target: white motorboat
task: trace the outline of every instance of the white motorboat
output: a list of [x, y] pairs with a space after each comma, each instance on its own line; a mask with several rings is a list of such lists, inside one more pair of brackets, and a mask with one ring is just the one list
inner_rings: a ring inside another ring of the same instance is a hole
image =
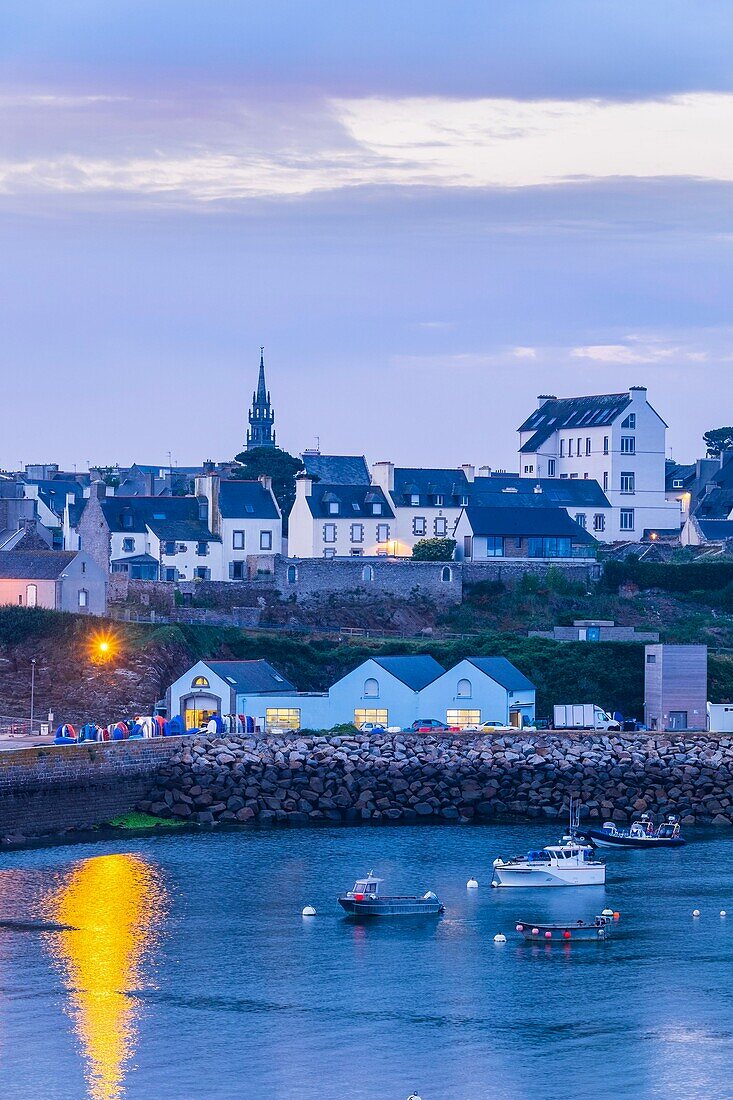
[[495, 887], [551, 887], [597, 885], [605, 885], [606, 867], [602, 861], [595, 859], [592, 846], [579, 842], [572, 837], [563, 837], [558, 844], [547, 846], [540, 850], [530, 851], [525, 856], [504, 860], [498, 857], [493, 864], [494, 874], [491, 885]]

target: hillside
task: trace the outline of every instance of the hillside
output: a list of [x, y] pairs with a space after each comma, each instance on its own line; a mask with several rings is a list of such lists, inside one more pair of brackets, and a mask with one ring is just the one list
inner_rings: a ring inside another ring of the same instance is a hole
[[[485, 630], [474, 638], [378, 641], [370, 639], [337, 639], [243, 631], [238, 629], [180, 625], [113, 624], [39, 609], [0, 608], [0, 715], [27, 716], [30, 704], [30, 658], [37, 660], [35, 714], [43, 718], [51, 708], [57, 720], [83, 721], [92, 718], [103, 721], [149, 710], [173, 679], [199, 658], [266, 658], [304, 690], [322, 690], [369, 655], [379, 653], [429, 653], [447, 667], [466, 656], [504, 654], [537, 684], [537, 714], [548, 715], [554, 701], [594, 701], [605, 707], [640, 717], [643, 709], [643, 647], [635, 644], [562, 644], [509, 631]], [[710, 696], [713, 701], [733, 700], [733, 653], [713, 652], [710, 656]], [[102, 632], [113, 641], [109, 660], [100, 663], [96, 641]]]

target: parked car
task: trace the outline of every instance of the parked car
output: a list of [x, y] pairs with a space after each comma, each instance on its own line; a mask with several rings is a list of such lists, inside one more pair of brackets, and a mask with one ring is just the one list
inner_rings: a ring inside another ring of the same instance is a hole
[[364, 722], [358, 727], [360, 732], [372, 734], [382, 734], [386, 732], [384, 726], [380, 724], [369, 722]]
[[414, 722], [407, 728], [406, 732], [446, 732], [449, 728], [446, 724], [433, 718], [426, 718], [424, 719], [419, 719]]

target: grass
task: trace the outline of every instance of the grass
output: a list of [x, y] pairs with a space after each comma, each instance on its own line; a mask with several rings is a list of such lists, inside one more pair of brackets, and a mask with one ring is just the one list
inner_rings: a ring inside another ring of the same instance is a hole
[[187, 824], [182, 820], [178, 821], [173, 819], [164, 818], [136, 811], [114, 817], [104, 825], [127, 830], [136, 830], [154, 828], [159, 826], [172, 827], [179, 827]]

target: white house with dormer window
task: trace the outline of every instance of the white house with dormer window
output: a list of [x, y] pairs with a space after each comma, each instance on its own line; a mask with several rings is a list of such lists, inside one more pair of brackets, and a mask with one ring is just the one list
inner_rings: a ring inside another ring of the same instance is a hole
[[414, 544], [424, 539], [452, 538], [457, 521], [463, 508], [468, 506], [475, 468], [469, 465], [453, 469], [395, 467], [391, 461], [377, 462], [372, 469], [373, 482], [382, 489], [394, 513], [395, 519], [393, 542], [393, 553], [397, 556], [411, 556]]
[[394, 555], [395, 523], [394, 513], [380, 487], [368, 484], [333, 484], [316, 481], [310, 477], [301, 475], [296, 482], [296, 497], [289, 519], [288, 552], [291, 558], [313, 558], [389, 556]]
[[519, 427], [519, 473], [522, 478], [567, 480], [585, 479], [597, 481], [612, 507], [606, 531], [593, 533], [604, 541], [636, 541], [658, 533], [679, 531], [679, 510], [666, 499], [665, 482], [666, 424], [649, 403], [646, 387], [633, 387], [623, 393], [567, 398], [544, 395], [538, 398], [538, 408]]

